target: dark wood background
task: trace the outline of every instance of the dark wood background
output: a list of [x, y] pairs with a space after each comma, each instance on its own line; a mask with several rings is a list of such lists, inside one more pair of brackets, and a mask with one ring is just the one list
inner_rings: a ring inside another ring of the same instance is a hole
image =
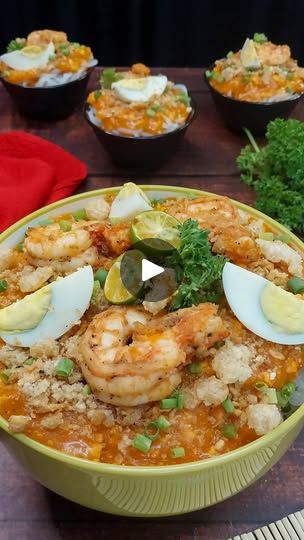
[[[221, 540], [251, 530], [303, 508], [304, 504], [303, 460], [304, 456], [304, 433], [275, 467], [263, 478], [254, 485], [238, 495], [214, 507], [183, 516], [153, 520], [121, 518], [92, 511], [76, 505], [50, 492], [35, 482], [6, 451], [0, 440], [0, 540], [100, 540], [104, 538], [184, 540], [188, 539]], [[150, 184], [167, 184], [199, 188], [227, 195], [249, 204], [253, 202], [253, 194], [249, 188], [240, 182], [235, 166], [235, 159], [246, 138], [231, 133], [222, 125], [215, 111], [207, 89], [202, 79], [202, 71], [198, 69], [170, 69], [161, 70], [176, 82], [184, 82], [195, 99], [198, 111], [196, 119], [190, 128], [179, 152], [163, 167], [149, 175], [131, 176], [134, 181]], [[89, 175], [78, 191], [83, 191], [121, 184], [130, 178], [129, 174], [114, 167], [103, 151], [80, 111], [68, 119], [50, 125], [22, 119], [14, 109], [4, 90], [0, 88], [0, 131], [16, 129], [29, 131], [55, 142], [76, 155], [88, 165]], [[299, 105], [295, 115], [304, 120], [304, 105]]]

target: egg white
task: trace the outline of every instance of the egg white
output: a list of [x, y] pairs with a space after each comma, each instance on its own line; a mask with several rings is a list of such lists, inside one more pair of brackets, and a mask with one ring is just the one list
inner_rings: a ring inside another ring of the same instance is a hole
[[29, 347], [47, 338], [56, 339], [60, 337], [69, 330], [79, 321], [89, 305], [93, 289], [94, 281], [93, 271], [91, 266], [86, 266], [64, 278], [58, 278], [52, 285], [52, 292], [51, 305], [48, 312], [36, 327], [27, 331], [15, 333], [10, 333], [0, 332], [0, 337], [8, 344], [23, 347]]
[[227, 262], [224, 267], [222, 278], [225, 295], [229, 305], [232, 311], [237, 318], [244, 326], [257, 335], [268, 341], [280, 344], [291, 345], [299, 345], [304, 343], [304, 333], [288, 333], [276, 331], [271, 322], [267, 320], [262, 310], [260, 303], [261, 294], [265, 286], [270, 283], [268, 280], [256, 274], [231, 263]]
[[50, 56], [54, 55], [55, 51], [54, 45], [51, 41], [51, 43], [39, 53], [34, 55], [30, 54], [27, 54], [27, 48], [14, 51], [9, 53], [3, 54], [0, 58], [6, 65], [15, 70], [25, 70], [38, 69], [44, 67], [48, 62]]
[[163, 75], [158, 75], [156, 76], [151, 76], [139, 78], [125, 78], [113, 83], [111, 87], [122, 101], [131, 103], [134, 102], [142, 103], [147, 102], [154, 96], [158, 96], [162, 95], [167, 85], [167, 77]]

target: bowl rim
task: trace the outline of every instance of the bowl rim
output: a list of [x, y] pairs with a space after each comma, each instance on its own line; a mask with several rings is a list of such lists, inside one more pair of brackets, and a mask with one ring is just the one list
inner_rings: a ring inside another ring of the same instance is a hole
[[238, 99], [231, 96], [228, 96], [220, 92], [211, 85], [210, 81], [206, 75], [206, 71], [210, 70], [211, 72], [215, 65], [215, 62], [204, 70], [204, 78], [210, 90], [230, 102], [246, 104], [246, 105], [254, 107], [257, 106], [265, 106], [267, 107], [276, 105], [285, 104], [292, 102], [293, 103], [299, 100], [304, 96], [304, 92], [296, 94], [289, 98], [276, 101], [259, 101], [255, 102]]
[[[0, 426], [9, 436], [47, 458], [53, 459], [72, 468], [81, 469], [104, 475], [129, 477], [164, 476], [183, 475], [200, 472], [217, 466], [221, 466], [260, 450], [269, 446], [276, 440], [281, 438], [298, 425], [300, 421], [304, 419], [304, 403], [288, 418], [272, 431], [241, 447], [221, 455], [186, 463], [170, 465], [146, 466], [121, 465], [99, 462], [73, 456], [47, 446], [38, 442], [26, 435], [11, 433], [8, 428], [8, 422], [0, 415]], [[0, 234], [0, 244], [18, 230], [32, 220], [41, 216], [52, 210], [59, 209], [67, 204], [100, 196], [115, 194], [120, 190], [122, 186], [115, 186], [89, 191], [68, 197], [34, 211], [18, 221]], [[283, 233], [287, 233], [295, 245], [304, 253], [304, 243], [295, 235], [279, 223], [256, 209], [229, 197], [236, 207], [247, 212], [256, 217], [262, 219], [274, 228]], [[208, 197], [221, 196], [216, 194], [198, 189], [166, 185], [139, 185], [144, 191], [171, 192], [183, 194], [187, 197], [196, 196], [204, 196]]]
[[7, 81], [4, 77], [0, 77], [0, 79], [3, 85], [4, 85], [21, 88], [25, 90], [37, 91], [40, 90], [49, 90], [70, 86], [77, 82], [82, 81], [91, 75], [92, 72], [96, 66], [90, 66], [83, 72], [82, 76], [72, 81], [51, 86], [48, 87], [24, 86], [22, 84], [18, 84]]
[[95, 124], [90, 119], [88, 114], [89, 110], [92, 106], [87, 102], [85, 104], [84, 111], [84, 115], [86, 120], [89, 124], [94, 129], [101, 132], [106, 136], [122, 140], [142, 141], [155, 140], [161, 139], [166, 137], [171, 136], [188, 128], [196, 116], [197, 114], [197, 110], [196, 103], [192, 96], [188, 93], [191, 100], [191, 110], [188, 115], [186, 122], [182, 125], [175, 129], [166, 133], [144, 137], [144, 136], [135, 137], [118, 134], [113, 133], [108, 131], [105, 131], [102, 127]]

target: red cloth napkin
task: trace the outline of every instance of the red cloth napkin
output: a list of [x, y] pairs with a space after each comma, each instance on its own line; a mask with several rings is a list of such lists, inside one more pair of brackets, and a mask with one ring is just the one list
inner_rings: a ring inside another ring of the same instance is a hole
[[19, 131], [11, 131], [0, 135], [0, 230], [2, 231], [22, 217], [39, 208], [70, 195], [87, 175], [87, 168], [85, 164], [57, 145], [37, 136]]

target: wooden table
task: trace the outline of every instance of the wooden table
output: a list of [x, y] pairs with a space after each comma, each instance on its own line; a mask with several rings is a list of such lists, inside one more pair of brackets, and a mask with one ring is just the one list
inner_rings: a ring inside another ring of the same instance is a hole
[[[7, 452], [0, 441], [0, 466], [1, 472], [0, 495], [0, 540], [45, 540], [64, 539], [83, 540], [155, 538], [172, 540], [187, 539], [224, 540], [229, 537], [248, 531], [300, 509], [304, 506], [303, 483], [304, 432], [294, 445], [273, 469], [253, 486], [229, 500], [214, 507], [179, 517], [150, 520], [142, 519], [127, 519], [99, 513], [78, 506], [50, 492], [35, 482]], [[198, 111], [197, 118], [190, 128], [179, 152], [164, 166], [151, 174], [132, 177], [134, 181], [150, 184], [167, 184], [199, 188], [230, 196], [246, 203], [253, 203], [253, 194], [249, 188], [240, 182], [235, 165], [235, 159], [245, 139], [226, 130], [218, 118], [203, 80], [201, 69], [171, 69], [160, 70], [177, 82], [185, 83], [196, 102]], [[99, 145], [92, 130], [86, 123], [80, 111], [68, 119], [51, 125], [22, 119], [13, 108], [9, 99], [1, 87], [0, 96], [1, 131], [16, 129], [29, 131], [55, 142], [75, 154], [87, 164], [89, 172], [88, 177], [79, 190], [84, 191], [121, 184], [129, 178], [128, 173], [115, 167]], [[295, 116], [304, 120], [304, 106], [299, 105]], [[92, 85], [97, 78], [96, 73]]]

